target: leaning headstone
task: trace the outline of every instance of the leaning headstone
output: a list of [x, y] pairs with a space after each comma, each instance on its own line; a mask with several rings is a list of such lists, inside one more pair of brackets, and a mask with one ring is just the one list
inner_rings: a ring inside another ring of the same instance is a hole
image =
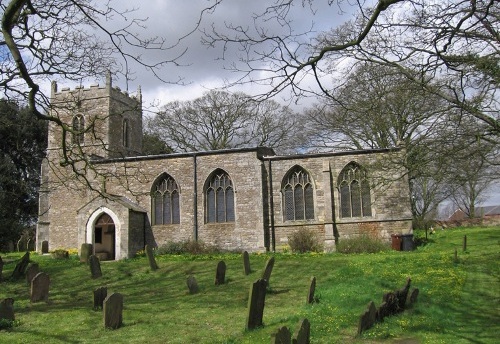
[[301, 320], [300, 320], [297, 327], [292, 339], [292, 344], [309, 344], [310, 342], [310, 322], [305, 318]]
[[106, 328], [115, 329], [119, 328], [122, 324], [123, 300], [123, 296], [118, 293], [113, 293], [107, 297], [104, 301], [103, 306], [103, 311], [104, 327]]
[[46, 241], [42, 241], [41, 250], [42, 254], [47, 254], [49, 251], [49, 245], [48, 241], [44, 240]]
[[92, 256], [93, 250], [93, 245], [89, 243], [84, 243], [81, 245], [80, 256], [80, 262], [83, 263], [88, 263], [88, 261], [91, 254]]
[[279, 327], [278, 331], [271, 336], [271, 344], [291, 344], [291, 334], [289, 329], [285, 326], [284, 326], [280, 328]]
[[102, 277], [102, 273], [100, 265], [100, 262], [97, 256], [93, 255], [92, 254], [89, 258], [89, 264], [92, 278], [94, 279]]
[[145, 248], [146, 254], [148, 258], [149, 263], [151, 270], [157, 270], [158, 268], [152, 249], [149, 245], [146, 245]]
[[215, 280], [215, 285], [221, 285], [225, 283], [225, 277], [226, 269], [226, 265], [224, 261], [219, 261], [219, 263], [217, 264]]
[[272, 256], [267, 262], [263, 273], [261, 278], [267, 282], [267, 285], [269, 285], [269, 283], [275, 260], [274, 256], [273, 258]]
[[30, 263], [27, 268], [26, 273], [26, 279], [27, 285], [29, 285], [30, 287], [32, 279], [40, 272], [39, 265], [38, 263]]
[[194, 294], [198, 293], [199, 289], [196, 278], [193, 276], [189, 276], [187, 279], [187, 284], [189, 292], [189, 294]]
[[4, 264], [2, 259], [0, 255], [0, 283], [2, 280], [2, 273]]
[[49, 275], [43, 272], [39, 272], [31, 281], [31, 294], [30, 298], [31, 302], [35, 302], [42, 301], [48, 302], [49, 288], [50, 284], [50, 280]]
[[249, 255], [247, 251], [244, 251], [243, 254], [243, 259], [244, 271], [245, 275], [249, 275], [251, 273], [250, 262]]
[[370, 328], [374, 325], [377, 317], [377, 310], [373, 301], [370, 301], [368, 307], [362, 315], [361, 315], [358, 327], [358, 334], [360, 334]]
[[311, 279], [310, 284], [309, 290], [307, 298], [307, 304], [312, 304], [315, 300], [314, 296], [315, 292], [316, 284], [316, 277], [313, 276]]
[[265, 302], [267, 283], [266, 279], [257, 279], [252, 285], [250, 289], [248, 303], [248, 313], [246, 325], [246, 330], [251, 330], [263, 325], [263, 314]]
[[415, 303], [416, 303], [418, 297], [419, 291], [419, 289], [418, 288], [414, 288], [409, 292], [407, 300], [407, 306], [410, 307]]
[[5, 298], [7, 299], [3, 299], [0, 303], [0, 320], [7, 319], [5, 320], [14, 321], [15, 319], [14, 311], [13, 307], [14, 299], [10, 298]]
[[104, 300], [106, 299], [107, 295], [107, 287], [99, 287], [93, 291], [93, 308], [94, 310], [98, 310], [103, 309]]
[[398, 290], [395, 292], [398, 302], [397, 307], [397, 311], [399, 312], [403, 311], [406, 307], [406, 302], [411, 282], [411, 278], [408, 278], [406, 283], [404, 287], [402, 289]]
[[16, 265], [12, 274], [12, 278], [17, 279], [18, 279], [25, 275], [28, 264], [29, 264], [30, 258], [29, 252], [26, 252], [21, 259]]

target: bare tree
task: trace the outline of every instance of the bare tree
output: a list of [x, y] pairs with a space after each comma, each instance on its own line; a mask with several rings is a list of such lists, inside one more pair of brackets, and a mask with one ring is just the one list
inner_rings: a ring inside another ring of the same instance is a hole
[[[300, 6], [308, 7], [312, 16], [316, 15], [317, 1], [276, 0], [253, 17], [255, 25], [246, 27], [235, 23], [226, 24], [223, 28], [214, 23], [213, 30], [205, 32], [205, 41], [212, 46], [221, 45], [223, 53], [235, 46], [240, 51], [239, 62], [232, 60], [228, 67], [241, 72], [241, 78], [234, 83], [250, 82], [268, 85], [264, 97], [272, 96], [288, 88], [297, 96], [321, 93], [332, 96], [331, 90], [348, 79], [352, 66], [360, 61], [368, 61], [397, 68], [418, 86], [441, 98], [464, 115], [473, 117], [484, 123], [486, 130], [482, 135], [485, 139], [497, 141], [500, 135], [499, 102], [497, 91], [499, 82], [500, 9], [495, 0], [448, 0], [442, 1], [418, 0], [378, 0], [373, 8], [365, 1], [352, 2], [357, 11], [354, 18], [337, 27], [333, 23], [330, 30], [323, 30], [318, 34], [314, 27], [305, 33], [294, 30], [293, 9]], [[333, 16], [345, 3], [338, 1], [329, 1]], [[300, 14], [302, 21], [307, 20], [303, 10]], [[311, 87], [311, 80], [315, 81], [316, 87]], [[233, 33], [226, 33], [229, 28]], [[274, 30], [276, 26], [282, 30]]]
[[222, 91], [209, 91], [201, 97], [191, 101], [181, 102], [177, 101], [166, 104], [161, 112], [156, 115], [148, 124], [148, 130], [157, 134], [171, 147], [178, 152], [209, 150], [263, 146], [267, 146], [284, 151], [300, 146], [297, 133], [302, 129], [297, 117], [290, 109], [271, 100], [256, 102], [243, 93], [230, 93]]

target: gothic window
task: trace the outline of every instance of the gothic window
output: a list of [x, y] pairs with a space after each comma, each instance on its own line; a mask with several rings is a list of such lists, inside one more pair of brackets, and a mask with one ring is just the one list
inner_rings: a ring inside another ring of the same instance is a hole
[[282, 183], [282, 193], [283, 203], [284, 221], [305, 220], [314, 219], [314, 190], [311, 177], [303, 168], [296, 166], [287, 173]]
[[83, 115], [79, 114], [79, 115], [74, 116], [72, 122], [72, 131], [73, 129], [72, 138], [72, 143], [77, 144], [83, 144], [84, 142], [84, 137], [85, 123]]
[[152, 195], [152, 212], [153, 214], [152, 219], [154, 225], [165, 224], [179, 224], [180, 220], [179, 187], [172, 177], [165, 173], [153, 184]]
[[129, 142], [129, 124], [127, 119], [124, 119], [123, 122], [123, 130], [122, 134], [123, 146], [128, 148], [130, 143]]
[[357, 217], [368, 217], [372, 216], [371, 203], [371, 193], [366, 171], [362, 167], [351, 161], [341, 172], [338, 179], [340, 202], [340, 216], [344, 218]]
[[235, 221], [234, 198], [234, 191], [231, 179], [225, 171], [218, 169], [209, 177], [204, 191], [205, 199], [205, 219], [207, 223], [214, 223], [233, 222]]

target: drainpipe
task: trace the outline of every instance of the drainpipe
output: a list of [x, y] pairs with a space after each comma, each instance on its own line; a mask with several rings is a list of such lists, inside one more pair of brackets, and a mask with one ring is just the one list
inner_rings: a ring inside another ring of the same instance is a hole
[[269, 191], [270, 195], [269, 197], [270, 205], [269, 210], [270, 208], [270, 221], [271, 235], [271, 239], [272, 251], [275, 252], [275, 231], [274, 210], [274, 206], [273, 191], [272, 170], [272, 164], [270, 159], [269, 162]]
[[198, 193], [197, 182], [197, 158], [195, 153], [193, 156], [193, 184], [194, 188], [193, 203], [193, 215], [194, 213], [193, 226], [194, 226], [193, 231], [194, 240], [198, 242], [198, 212], [197, 197]]

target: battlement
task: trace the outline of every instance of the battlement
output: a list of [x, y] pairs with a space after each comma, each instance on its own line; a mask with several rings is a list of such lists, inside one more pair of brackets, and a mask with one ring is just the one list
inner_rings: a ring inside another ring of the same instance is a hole
[[51, 99], [64, 98], [68, 95], [74, 96], [75, 92], [79, 94], [83, 92], [85, 97], [93, 97], [112, 96], [119, 99], [124, 100], [128, 99], [133, 100], [141, 104], [142, 102], [142, 98], [141, 87], [139, 86], [135, 94], [131, 94], [127, 91], [122, 91], [119, 87], [115, 86], [113, 88], [112, 82], [111, 73], [107, 72], [105, 85], [101, 86], [98, 83], [92, 84], [87, 88], [83, 86], [77, 86], [72, 89], [69, 87], [62, 87], [59, 91], [58, 88], [57, 82], [53, 81], [51, 85]]

